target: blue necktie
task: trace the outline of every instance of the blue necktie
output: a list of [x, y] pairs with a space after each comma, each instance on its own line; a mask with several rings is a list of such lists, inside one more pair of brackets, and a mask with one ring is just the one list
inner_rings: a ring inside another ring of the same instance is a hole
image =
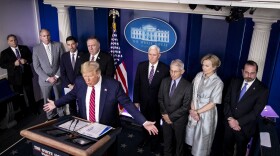
[[238, 102], [239, 100], [240, 102], [240, 100], [243, 96], [245, 93], [246, 92], [248, 83], [245, 83], [242, 89], [241, 90], [239, 98]]
[[171, 97], [173, 95], [176, 88], [176, 82], [175, 79], [172, 85], [171, 90], [169, 96]]

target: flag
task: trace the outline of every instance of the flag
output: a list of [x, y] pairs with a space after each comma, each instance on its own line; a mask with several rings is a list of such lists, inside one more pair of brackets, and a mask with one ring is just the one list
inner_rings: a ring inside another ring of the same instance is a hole
[[[126, 95], [128, 95], [128, 91], [127, 74], [125, 64], [123, 60], [123, 57], [120, 48], [117, 35], [117, 31], [115, 30], [114, 29], [112, 35], [111, 39], [110, 48], [110, 53], [114, 60], [115, 69], [116, 69], [115, 75], [114, 78], [120, 82], [122, 86], [124, 91], [125, 91]], [[122, 110], [123, 112], [123, 108], [119, 106], [121, 112]]]

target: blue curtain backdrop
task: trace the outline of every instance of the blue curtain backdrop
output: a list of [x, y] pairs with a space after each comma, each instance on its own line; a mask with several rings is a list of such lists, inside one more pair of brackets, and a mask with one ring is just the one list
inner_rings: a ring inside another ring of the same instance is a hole
[[[133, 85], [137, 64], [142, 61], [147, 60], [147, 54], [139, 51], [130, 46], [125, 39], [124, 34], [124, 29], [127, 23], [135, 18], [144, 17], [151, 17], [163, 20], [173, 26], [177, 34], [178, 38], [176, 45], [168, 52], [162, 54], [160, 60], [168, 65], [174, 59], [178, 58], [184, 61], [186, 72], [184, 76], [191, 81], [194, 77], [201, 69], [200, 60], [202, 56], [208, 53], [213, 53], [220, 57], [222, 64], [218, 71], [218, 75], [221, 77], [225, 84], [225, 89], [231, 77], [241, 77], [241, 70], [245, 61], [247, 60], [249, 51], [254, 24], [251, 19], [244, 19], [236, 22], [228, 23], [221, 19], [216, 19], [204, 18], [200, 15], [166, 12], [145, 11], [120, 9], [120, 17], [118, 21], [117, 29], [119, 33], [119, 38], [120, 44], [127, 70], [128, 76], [129, 96], [132, 97]], [[70, 11], [71, 28], [72, 34], [78, 38], [80, 50], [87, 52], [86, 43], [86, 38], [92, 34], [100, 38], [101, 46], [101, 50], [109, 50], [110, 35], [108, 35], [111, 25], [108, 21], [108, 15], [109, 9], [97, 8], [90, 10], [80, 10], [70, 6]], [[278, 91], [280, 84], [280, 21], [272, 25], [271, 35], [269, 41], [268, 49], [263, 76], [263, 82], [270, 88], [270, 94], [268, 104], [272, 106], [280, 116], [280, 99]], [[52, 39], [58, 41], [59, 39], [58, 33], [57, 10], [49, 5], [44, 5], [42, 0], [38, 0], [39, 3], [41, 27], [49, 29], [51, 33]], [[278, 127], [278, 132], [280, 137], [280, 127]], [[276, 125], [280, 125], [279, 119]]]

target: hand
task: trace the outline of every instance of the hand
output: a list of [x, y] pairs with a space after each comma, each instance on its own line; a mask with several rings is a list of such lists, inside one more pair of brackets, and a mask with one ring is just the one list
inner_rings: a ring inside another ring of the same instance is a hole
[[20, 61], [18, 60], [17, 59], [14, 63], [15, 66], [19, 66], [20, 65]]
[[158, 134], [158, 130], [154, 124], [157, 122], [146, 121], [143, 125], [145, 129], [149, 132], [150, 135], [157, 135]]
[[192, 109], [189, 111], [191, 116], [195, 121], [199, 121], [200, 119], [200, 117], [198, 113], [196, 112], [198, 111], [196, 111]]
[[26, 60], [21, 58], [20, 61], [21, 64], [25, 64], [27, 61]]
[[165, 122], [169, 124], [172, 124], [172, 122], [169, 117], [168, 114], [162, 114], [162, 116]]
[[43, 105], [43, 109], [45, 112], [49, 112], [56, 108], [55, 103], [54, 105], [54, 101], [48, 99], [47, 101], [49, 102]]
[[48, 82], [52, 84], [56, 83], [56, 81], [57, 81], [55, 77], [49, 77]]
[[139, 109], [140, 109], [140, 103], [134, 103], [135, 106]]
[[237, 131], [240, 131], [241, 129], [240, 125], [239, 127], [239, 122], [235, 119], [231, 117], [228, 118], [228, 123], [231, 128]]
[[70, 84], [69, 83], [68, 88], [72, 90], [74, 86], [75, 85]]
[[240, 131], [241, 129], [241, 127], [239, 126], [232, 128], [236, 131]]

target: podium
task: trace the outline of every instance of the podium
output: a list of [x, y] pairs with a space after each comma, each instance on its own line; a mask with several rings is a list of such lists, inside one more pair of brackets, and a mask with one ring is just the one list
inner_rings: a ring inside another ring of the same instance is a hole
[[[38, 156], [41, 155], [64, 156], [74, 155], [77, 156], [92, 156], [90, 155], [98, 156], [102, 156], [106, 151], [115, 141], [117, 135], [121, 132], [121, 128], [115, 128], [106, 134], [99, 138], [92, 140], [89, 144], [83, 145], [77, 144], [71, 141], [71, 139], [66, 133], [61, 135], [56, 136], [45, 133], [50, 129], [55, 129], [55, 125], [65, 119], [55, 119], [50, 121], [49, 121], [34, 126], [21, 131], [20, 134], [24, 137], [29, 139], [32, 141], [33, 149], [33, 154]], [[76, 117], [72, 118], [87, 121]], [[79, 136], [77, 137], [83, 138], [83, 136]]]

